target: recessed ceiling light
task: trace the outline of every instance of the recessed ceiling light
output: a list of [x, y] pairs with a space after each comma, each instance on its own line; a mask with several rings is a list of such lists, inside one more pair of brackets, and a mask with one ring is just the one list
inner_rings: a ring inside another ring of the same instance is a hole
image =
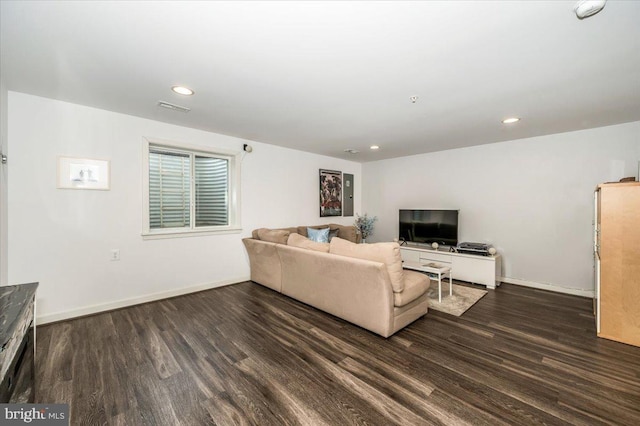
[[373, 145], [369, 147], [371, 148], [369, 149], [374, 150], [378, 150], [380, 147], [377, 145]]
[[182, 86], [174, 86], [170, 89], [176, 93], [189, 96], [194, 94], [194, 91], [186, 87]]
[[510, 124], [515, 123], [521, 120], [517, 117], [510, 117], [512, 118], [507, 118], [503, 120], [502, 121], [503, 124]]

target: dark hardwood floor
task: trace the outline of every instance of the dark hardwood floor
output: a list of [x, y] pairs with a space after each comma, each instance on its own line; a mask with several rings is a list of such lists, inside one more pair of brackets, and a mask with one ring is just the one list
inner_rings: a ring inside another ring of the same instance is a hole
[[37, 328], [37, 403], [68, 402], [71, 406], [71, 424], [164, 425], [261, 425], [434, 424], [463, 425], [597, 424], [640, 425], [640, 348], [596, 338], [590, 300], [505, 284], [488, 294], [460, 318], [433, 311], [387, 340], [256, 284], [248, 282]]

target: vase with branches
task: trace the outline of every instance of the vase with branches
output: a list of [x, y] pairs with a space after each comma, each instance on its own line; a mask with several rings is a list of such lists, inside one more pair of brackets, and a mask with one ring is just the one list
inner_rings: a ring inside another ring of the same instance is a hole
[[374, 223], [377, 219], [377, 216], [369, 217], [366, 213], [362, 216], [356, 214], [356, 220], [354, 223], [354, 225], [360, 234], [363, 242], [365, 242], [368, 237], [373, 234]]

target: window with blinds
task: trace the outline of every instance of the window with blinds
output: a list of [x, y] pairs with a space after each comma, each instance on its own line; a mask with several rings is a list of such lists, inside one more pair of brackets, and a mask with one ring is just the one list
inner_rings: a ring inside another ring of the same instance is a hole
[[195, 151], [191, 151], [177, 147], [148, 144], [148, 183], [145, 194], [148, 201], [148, 217], [147, 232], [151, 233], [162, 230], [189, 231], [237, 227], [237, 217], [232, 200], [234, 186], [232, 179], [235, 162], [233, 156]]

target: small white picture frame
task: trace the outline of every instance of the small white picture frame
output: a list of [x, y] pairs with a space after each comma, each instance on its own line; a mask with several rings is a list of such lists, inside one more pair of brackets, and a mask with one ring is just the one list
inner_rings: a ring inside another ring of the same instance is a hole
[[106, 190], [110, 190], [110, 164], [109, 160], [92, 159], [68, 157], [58, 157], [57, 180], [57, 188], [62, 189], [79, 189]]

